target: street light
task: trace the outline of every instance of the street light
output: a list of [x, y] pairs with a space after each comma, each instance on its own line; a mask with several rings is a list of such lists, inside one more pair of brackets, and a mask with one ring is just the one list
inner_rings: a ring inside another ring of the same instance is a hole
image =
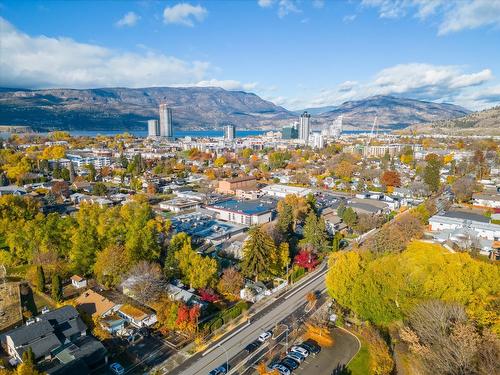
[[229, 362], [228, 353], [225, 347], [220, 343], [218, 344], [217, 345], [217, 346], [223, 349], [225, 353], [226, 359], [226, 371], [230, 370], [229, 369]]

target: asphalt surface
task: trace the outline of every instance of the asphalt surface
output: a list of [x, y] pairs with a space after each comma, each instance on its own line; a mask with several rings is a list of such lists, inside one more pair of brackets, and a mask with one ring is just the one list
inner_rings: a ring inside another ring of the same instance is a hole
[[213, 344], [203, 352], [192, 357], [169, 373], [169, 374], [190, 375], [207, 374], [213, 369], [225, 363], [227, 359], [231, 359], [241, 354], [242, 349], [248, 344], [254, 341], [262, 332], [273, 328], [295, 312], [304, 310], [305, 300], [306, 295], [312, 291], [317, 291], [322, 292], [326, 290], [325, 281], [325, 275], [327, 271], [327, 264], [325, 263], [319, 271], [300, 285], [279, 297], [276, 301], [251, 317], [249, 322], [241, 327], [223, 337], [217, 342]]

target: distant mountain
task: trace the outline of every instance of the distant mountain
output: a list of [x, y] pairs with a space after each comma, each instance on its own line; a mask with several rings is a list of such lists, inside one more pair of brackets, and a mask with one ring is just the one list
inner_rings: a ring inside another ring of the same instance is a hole
[[307, 109], [293, 111], [294, 114], [299, 115], [303, 113], [305, 111], [309, 113], [314, 116], [315, 115], [320, 115], [327, 112], [335, 110], [339, 106], [323, 106], [325, 107], [321, 107], [305, 108]]
[[360, 100], [345, 102], [333, 110], [323, 113], [318, 116], [318, 121], [322, 120], [327, 123], [334, 121], [338, 116], [343, 115], [343, 123], [347, 128], [364, 129], [370, 129], [376, 117], [378, 125], [381, 129], [394, 129], [403, 128], [411, 124], [454, 118], [468, 114], [470, 111], [462, 107], [453, 104], [439, 103], [389, 96], [381, 96], [379, 95]]
[[[265, 100], [254, 94], [240, 91], [230, 91], [213, 87], [186, 87], [182, 88], [164, 87], [148, 88], [54, 89], [37, 90], [0, 88], [0, 124], [9, 125], [28, 125], [37, 130], [131, 130], [146, 129], [146, 120], [159, 117], [158, 108], [160, 103], [167, 103], [173, 110], [174, 127], [186, 130], [202, 130], [220, 128], [226, 124], [235, 124], [240, 129], [278, 129], [282, 126], [298, 119], [298, 114]], [[381, 129], [397, 129], [413, 124], [453, 118], [470, 113], [466, 109], [450, 104], [444, 104], [387, 96], [375, 96], [366, 99], [346, 102], [336, 107], [325, 107], [307, 110], [312, 114], [313, 130], [318, 130], [334, 121], [339, 115], [343, 115], [343, 123], [346, 129], [370, 129], [376, 115]]]
[[158, 118], [158, 108], [160, 103], [167, 103], [173, 110], [173, 121], [175, 126], [181, 129], [206, 129], [219, 128], [225, 124], [235, 124], [242, 128], [271, 128], [276, 121], [296, 117], [290, 112], [253, 94], [240, 91], [228, 91], [220, 88], [208, 87], [188, 87], [184, 88], [162, 87], [133, 89], [125, 88], [81, 89], [55, 89], [37, 90], [15, 89], [0, 89], [0, 124], [30, 125], [36, 129], [120, 130], [145, 129], [147, 119]]
[[408, 130], [426, 133], [427, 132], [438, 132], [446, 134], [463, 135], [479, 134], [484, 135], [500, 135], [500, 106], [499, 106], [477, 112], [471, 113], [465, 116], [447, 120], [442, 120], [424, 124], [414, 125], [408, 128]]

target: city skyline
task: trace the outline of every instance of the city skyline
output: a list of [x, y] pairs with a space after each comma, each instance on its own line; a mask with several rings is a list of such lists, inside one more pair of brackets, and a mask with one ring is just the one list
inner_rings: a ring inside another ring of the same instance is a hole
[[51, 2], [25, 1], [21, 2], [3, 1], [0, 6], [1, 69], [0, 84], [4, 87], [44, 88], [53, 87], [88, 88], [92, 87], [209, 86], [253, 92], [268, 100], [292, 110], [333, 105], [378, 94], [388, 94], [418, 99], [459, 104], [473, 110], [487, 108], [500, 103], [500, 84], [497, 77], [500, 70], [500, 51], [495, 47], [500, 41], [500, 1], [404, 1], [366, 0], [357, 2], [261, 0], [240, 2], [205, 1], [197, 2]]

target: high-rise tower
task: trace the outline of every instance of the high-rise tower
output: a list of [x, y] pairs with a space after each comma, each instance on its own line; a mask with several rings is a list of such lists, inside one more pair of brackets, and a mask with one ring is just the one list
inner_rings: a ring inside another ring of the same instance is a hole
[[167, 104], [160, 104], [159, 110], [160, 120], [160, 136], [169, 138], [173, 138], [174, 133], [173, 135], [172, 113], [172, 109], [167, 106]]
[[227, 140], [234, 140], [236, 132], [236, 128], [235, 125], [229, 124], [231, 125], [226, 125], [224, 128], [224, 139]]
[[159, 137], [160, 135], [160, 128], [158, 120], [154, 119], [150, 119], [152, 120], [148, 120], [148, 136], [151, 137]]
[[306, 144], [307, 144], [309, 140], [310, 130], [310, 121], [311, 115], [306, 111], [300, 116], [299, 131], [299, 139], [303, 140]]

